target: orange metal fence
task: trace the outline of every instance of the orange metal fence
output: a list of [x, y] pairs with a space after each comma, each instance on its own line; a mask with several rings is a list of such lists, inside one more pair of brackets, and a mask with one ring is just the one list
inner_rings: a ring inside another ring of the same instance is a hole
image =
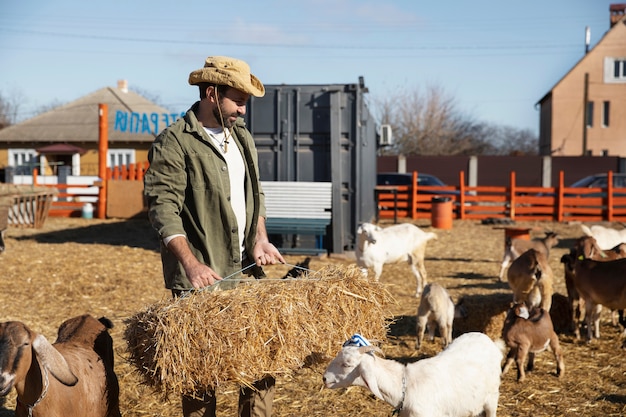
[[[480, 220], [491, 218], [508, 218], [521, 221], [626, 221], [626, 188], [613, 188], [612, 171], [608, 172], [608, 186], [604, 188], [573, 188], [564, 186], [564, 173], [560, 172], [558, 185], [554, 187], [530, 187], [517, 185], [515, 172], [510, 173], [510, 184], [506, 186], [465, 186], [465, 171], [459, 171], [459, 186], [417, 186], [417, 172], [413, 173], [413, 185], [397, 186], [376, 186], [375, 191], [378, 218], [389, 219], [408, 218], [412, 219], [431, 218], [433, 209], [433, 197], [445, 197], [451, 199], [453, 204], [453, 217], [457, 219]], [[95, 187], [104, 188], [105, 193], [99, 193], [106, 195], [106, 180], [134, 180], [141, 181], [150, 164], [146, 161], [121, 167], [107, 168], [105, 181], [87, 185], [65, 184], [46, 185], [37, 183], [37, 169], [33, 174], [33, 185], [50, 187], [59, 190], [50, 206], [49, 216], [80, 216], [85, 201], [81, 197], [94, 197], [94, 194], [76, 192], [76, 189]]]
[[408, 218], [413, 219], [432, 218], [432, 199], [437, 196], [451, 199], [453, 203], [453, 217], [459, 219], [470, 219], [509, 218], [513, 220], [526, 221], [626, 221], [626, 188], [613, 188], [613, 172], [608, 171], [607, 188], [573, 188], [564, 186], [564, 173], [560, 171], [559, 184], [555, 187], [537, 187], [517, 186], [515, 172], [510, 173], [510, 185], [505, 187], [499, 186], [466, 186], [464, 172], [459, 173], [459, 187], [417, 186], [417, 172], [413, 173], [413, 185], [401, 186], [376, 186], [377, 218]]

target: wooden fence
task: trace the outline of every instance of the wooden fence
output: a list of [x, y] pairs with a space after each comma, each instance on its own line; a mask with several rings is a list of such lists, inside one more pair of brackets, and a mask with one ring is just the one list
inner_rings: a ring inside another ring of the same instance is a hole
[[377, 206], [377, 218], [407, 218], [414, 219], [431, 218], [433, 207], [433, 197], [442, 197], [451, 199], [453, 203], [452, 217], [458, 219], [480, 220], [489, 219], [508, 219], [522, 221], [626, 221], [626, 188], [613, 188], [613, 172], [608, 171], [607, 188], [573, 188], [564, 186], [564, 173], [560, 172], [558, 185], [554, 187], [527, 187], [517, 186], [515, 172], [510, 173], [510, 186], [465, 186], [464, 171], [459, 174], [459, 186], [436, 187], [432, 186], [417, 186], [417, 172], [413, 173], [413, 186], [377, 186], [375, 191]]
[[52, 200], [56, 197], [57, 191], [46, 187], [37, 187], [28, 185], [0, 184], [0, 232], [5, 229], [10, 225], [14, 227], [42, 228], [48, 216]]
[[97, 177], [83, 177], [84, 181], [80, 181], [80, 177], [74, 177], [72, 183], [64, 184], [59, 184], [56, 180], [56, 176], [54, 183], [48, 183], [47, 177], [43, 184], [36, 168], [33, 172], [33, 176], [32, 181], [34, 186], [53, 188], [57, 190], [56, 196], [50, 205], [49, 216], [54, 217], [80, 217], [83, 207], [87, 203], [94, 203], [98, 201], [100, 188], [105, 187], [108, 180], [131, 180], [142, 181], [145, 173], [149, 166], [149, 161], [139, 163], [132, 163], [127, 166], [117, 166], [106, 170], [107, 175], [106, 182]]

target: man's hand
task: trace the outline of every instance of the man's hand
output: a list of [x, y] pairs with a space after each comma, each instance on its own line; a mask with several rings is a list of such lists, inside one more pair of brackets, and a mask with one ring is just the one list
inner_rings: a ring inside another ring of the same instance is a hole
[[253, 252], [254, 260], [257, 266], [272, 264], [276, 264], [277, 262], [286, 263], [283, 257], [275, 246], [268, 241], [257, 241], [254, 248]]
[[278, 250], [269, 240], [266, 229], [264, 217], [259, 217], [258, 221], [255, 244], [253, 251], [254, 261], [257, 266], [272, 264], [276, 264], [277, 262], [286, 263], [283, 257]]
[[220, 276], [208, 266], [197, 261], [196, 264], [185, 268], [185, 272], [190, 282], [195, 289], [200, 289], [212, 285], [218, 281], [223, 280]]
[[215, 271], [208, 266], [202, 263], [194, 256], [189, 247], [187, 240], [185, 236], [177, 236], [168, 242], [167, 246], [168, 250], [172, 251], [181, 263], [190, 282], [195, 289], [199, 289], [210, 286], [223, 279]]

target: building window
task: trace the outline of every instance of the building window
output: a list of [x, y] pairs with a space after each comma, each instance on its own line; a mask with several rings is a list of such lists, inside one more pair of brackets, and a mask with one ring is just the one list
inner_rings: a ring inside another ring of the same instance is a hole
[[614, 77], [617, 79], [622, 78], [626, 78], [626, 60], [617, 60], [617, 58], [614, 62]]
[[626, 83], [626, 57], [605, 57], [604, 72], [604, 83]]
[[608, 101], [603, 101], [602, 112], [602, 126], [605, 127], [609, 127], [610, 117], [610, 102]]
[[593, 127], [593, 118], [594, 106], [594, 102], [590, 101], [587, 102], [586, 117], [586, 126], [590, 128]]
[[132, 163], [135, 163], [135, 149], [108, 149], [107, 167], [127, 166]]
[[15, 173], [19, 175], [30, 175], [33, 169], [38, 167], [39, 164], [36, 149], [9, 149], [8, 152], [9, 166], [15, 168]]

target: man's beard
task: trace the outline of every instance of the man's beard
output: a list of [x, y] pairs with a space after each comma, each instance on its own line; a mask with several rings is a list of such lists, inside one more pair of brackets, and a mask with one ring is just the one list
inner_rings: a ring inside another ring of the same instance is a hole
[[[220, 108], [220, 103], [218, 103], [218, 107], [217, 107], [213, 110], [213, 114], [215, 118], [224, 128], [228, 128], [229, 129], [233, 127], [235, 122], [232, 122], [228, 119], [232, 116], [237, 117], [235, 118], [239, 117], [239, 113], [227, 114]], [[221, 109], [221, 113], [220, 115], [220, 111]]]

